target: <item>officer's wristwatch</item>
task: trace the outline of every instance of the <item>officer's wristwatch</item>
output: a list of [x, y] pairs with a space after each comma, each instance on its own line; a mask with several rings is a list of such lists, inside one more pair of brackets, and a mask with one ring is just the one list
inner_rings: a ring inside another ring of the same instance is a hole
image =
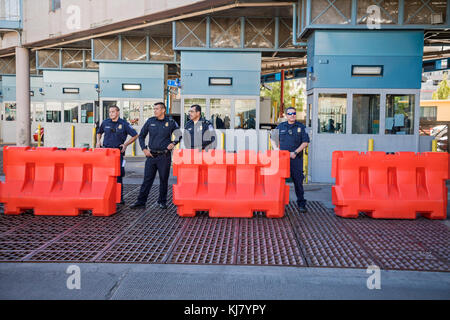
[[294, 151], [295, 156], [299, 155], [298, 154], [298, 152], [296, 151]]

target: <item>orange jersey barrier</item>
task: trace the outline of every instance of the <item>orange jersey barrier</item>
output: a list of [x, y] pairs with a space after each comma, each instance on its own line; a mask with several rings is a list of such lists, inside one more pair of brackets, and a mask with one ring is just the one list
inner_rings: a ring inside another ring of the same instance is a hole
[[120, 155], [119, 150], [111, 149], [74, 149], [60, 150], [53, 148], [5, 147], [3, 151], [4, 161], [5, 183], [0, 183], [0, 202], [5, 204], [4, 210], [5, 214], [17, 215], [26, 210], [34, 209], [34, 215], [51, 215], [76, 216], [83, 210], [92, 210], [93, 216], [110, 216], [116, 212], [116, 203], [120, 202], [121, 190], [121, 185], [117, 183], [116, 178], [120, 173]]
[[372, 218], [415, 219], [418, 214], [430, 219], [445, 219], [447, 206], [447, 190], [445, 182], [449, 175], [448, 160], [448, 153], [429, 152], [418, 154], [411, 152], [400, 152], [393, 154], [387, 154], [383, 152], [375, 152], [359, 153], [355, 151], [334, 151], [332, 159], [332, 177], [336, 178], [336, 182], [332, 189], [332, 201], [335, 206], [336, 215], [349, 218], [356, 218], [359, 212], [364, 212]]
[[177, 177], [177, 184], [173, 186], [173, 202], [178, 208], [178, 214], [183, 217], [194, 217], [197, 211], [209, 211], [210, 217], [241, 217], [252, 218], [254, 211], [265, 211], [268, 218], [279, 218], [284, 216], [285, 205], [289, 203], [289, 189], [284, 180], [290, 176], [290, 157], [288, 151], [268, 151], [264, 153], [251, 151], [240, 151], [236, 153], [227, 153], [222, 150], [201, 151], [189, 149], [175, 150], [173, 158], [173, 175]]

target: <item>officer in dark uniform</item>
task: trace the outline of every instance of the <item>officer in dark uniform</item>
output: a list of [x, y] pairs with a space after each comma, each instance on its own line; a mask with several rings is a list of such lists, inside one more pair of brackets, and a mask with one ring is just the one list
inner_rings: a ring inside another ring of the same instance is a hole
[[[161, 209], [167, 209], [167, 204], [168, 182], [171, 164], [171, 152], [178, 143], [180, 139], [172, 141], [172, 135], [175, 130], [180, 129], [175, 120], [165, 115], [166, 107], [164, 103], [159, 102], [154, 105], [154, 117], [149, 118], [141, 130], [139, 137], [139, 143], [146, 157], [144, 178], [137, 201], [131, 208], [136, 208], [145, 207], [149, 193], [157, 172], [160, 180], [158, 204]], [[145, 141], [148, 135], [149, 137], [147, 145]]]
[[306, 212], [306, 201], [304, 198], [303, 182], [304, 178], [303, 167], [303, 151], [308, 145], [310, 141], [304, 125], [296, 120], [296, 109], [292, 107], [286, 108], [287, 121], [280, 123], [277, 127], [277, 131], [274, 132], [273, 137], [279, 137], [279, 150], [288, 150], [290, 153], [290, 175], [294, 183], [297, 199], [297, 203], [301, 212]]
[[[111, 106], [109, 109], [109, 116], [110, 118], [103, 121], [97, 132], [97, 143], [96, 147], [98, 148], [102, 147], [101, 140], [102, 135], [104, 134], [103, 145], [104, 148], [115, 148], [120, 149], [120, 159], [121, 175], [117, 179], [118, 183], [122, 184], [121, 193], [121, 204], [124, 204], [123, 195], [123, 186], [122, 181], [125, 174], [124, 161], [123, 159], [128, 145], [132, 144], [138, 138], [138, 134], [127, 121], [119, 117], [120, 113], [120, 109], [116, 106]], [[126, 141], [128, 135], [132, 136], [131, 140]]]
[[192, 105], [189, 111], [189, 116], [190, 120], [185, 124], [185, 133], [184, 144], [185, 148], [190, 149], [198, 149], [205, 150], [214, 149], [216, 146], [216, 137], [214, 129], [212, 123], [201, 116], [201, 106], [197, 105]]

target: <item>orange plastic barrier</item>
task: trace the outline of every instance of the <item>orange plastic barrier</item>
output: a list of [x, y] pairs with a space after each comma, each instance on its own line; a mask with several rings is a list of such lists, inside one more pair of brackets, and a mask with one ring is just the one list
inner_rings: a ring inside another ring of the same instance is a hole
[[173, 202], [178, 208], [178, 214], [183, 217], [194, 217], [197, 211], [209, 211], [209, 217], [243, 217], [252, 218], [254, 211], [265, 211], [268, 218], [279, 218], [284, 216], [285, 205], [289, 203], [289, 189], [284, 180], [290, 176], [290, 159], [288, 151], [269, 151], [265, 153], [257, 153], [253, 151], [241, 151], [237, 153], [227, 153], [222, 150], [201, 151], [188, 149], [174, 151], [173, 161], [173, 173], [177, 178], [177, 184], [173, 186]]
[[335, 206], [336, 215], [348, 218], [356, 218], [359, 212], [364, 212], [372, 218], [415, 219], [418, 213], [430, 219], [445, 219], [447, 206], [447, 190], [445, 182], [449, 174], [447, 153], [430, 152], [418, 154], [411, 152], [400, 152], [393, 154], [387, 154], [383, 152], [369, 152], [360, 154], [356, 151], [334, 151], [332, 161], [332, 177], [336, 178], [336, 182], [332, 189], [332, 201]]
[[4, 210], [5, 214], [17, 215], [25, 210], [34, 209], [34, 215], [51, 215], [76, 216], [83, 210], [92, 210], [93, 216], [110, 216], [116, 212], [116, 203], [120, 202], [121, 185], [117, 183], [116, 178], [120, 173], [120, 154], [118, 149], [74, 149], [60, 150], [53, 148], [5, 147], [3, 151], [4, 161], [5, 183], [0, 184], [0, 202], [5, 204]]

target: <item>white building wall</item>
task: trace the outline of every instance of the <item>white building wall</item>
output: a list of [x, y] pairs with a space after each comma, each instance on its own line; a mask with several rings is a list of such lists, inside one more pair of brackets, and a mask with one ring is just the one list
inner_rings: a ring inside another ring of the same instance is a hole
[[[51, 1], [47, 0], [24, 0], [23, 39], [23, 43], [30, 43], [83, 31], [118, 22], [173, 9], [203, 1], [197, 0], [99, 0], [61, 0], [61, 8], [51, 12]], [[17, 33], [7, 33], [0, 42], [0, 48], [4, 49], [17, 45]], [[79, 19], [73, 19], [78, 16], [79, 11]]]

